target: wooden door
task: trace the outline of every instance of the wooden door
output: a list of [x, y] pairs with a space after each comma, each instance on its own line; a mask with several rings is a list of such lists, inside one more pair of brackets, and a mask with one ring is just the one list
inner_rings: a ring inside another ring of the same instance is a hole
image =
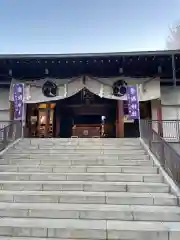
[[55, 104], [54, 104], [48, 103], [50, 104], [41, 104], [39, 105], [38, 116], [38, 137], [53, 137], [54, 135], [54, 110]]

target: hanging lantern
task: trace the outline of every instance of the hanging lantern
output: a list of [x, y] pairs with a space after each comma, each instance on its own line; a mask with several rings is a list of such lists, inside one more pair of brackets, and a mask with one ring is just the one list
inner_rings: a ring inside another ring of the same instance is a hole
[[12, 69], [9, 69], [9, 76], [12, 76]]
[[47, 69], [45, 69], [45, 73], [46, 75], [49, 74], [49, 70]]

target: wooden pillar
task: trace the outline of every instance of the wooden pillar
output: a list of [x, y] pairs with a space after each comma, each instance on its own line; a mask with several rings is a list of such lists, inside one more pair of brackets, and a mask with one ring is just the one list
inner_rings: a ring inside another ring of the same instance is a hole
[[55, 136], [58, 137], [59, 137], [60, 131], [60, 117], [56, 112], [56, 127]]
[[163, 131], [162, 120], [162, 111], [161, 100], [157, 100], [157, 114], [158, 128], [158, 133], [161, 137], [163, 135]]
[[10, 101], [9, 115], [9, 117], [10, 121], [14, 120], [14, 102], [12, 101]]
[[49, 137], [50, 133], [49, 131], [50, 129], [50, 118], [51, 110], [50, 103], [46, 104], [47, 107], [46, 108], [46, 130], [45, 137]]
[[118, 100], [117, 103], [117, 111], [116, 126], [116, 137], [121, 138], [125, 137], [124, 136], [124, 104], [123, 100]]

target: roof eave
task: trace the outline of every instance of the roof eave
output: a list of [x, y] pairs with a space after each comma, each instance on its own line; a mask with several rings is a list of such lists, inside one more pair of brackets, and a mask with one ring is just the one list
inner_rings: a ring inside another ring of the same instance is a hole
[[125, 52], [116, 52], [98, 53], [86, 53], [60, 54], [0, 54], [0, 59], [8, 59], [27, 58], [75, 58], [80, 57], [78, 58], [85, 57], [116, 57], [127, 56], [139, 56], [158, 55], [169, 55], [180, 54], [180, 50], [164, 50], [160, 51], [143, 51]]

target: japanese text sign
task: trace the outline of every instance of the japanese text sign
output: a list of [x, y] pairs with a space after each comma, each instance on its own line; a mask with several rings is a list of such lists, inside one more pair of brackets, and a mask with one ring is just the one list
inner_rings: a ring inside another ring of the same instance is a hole
[[139, 119], [140, 115], [139, 110], [139, 103], [138, 94], [137, 87], [135, 86], [128, 86], [127, 89], [127, 94], [128, 108], [129, 118], [132, 119]]
[[24, 99], [24, 84], [18, 83], [20, 84], [14, 84], [13, 88], [14, 96], [14, 119], [17, 120], [21, 120], [23, 119], [23, 115]]

